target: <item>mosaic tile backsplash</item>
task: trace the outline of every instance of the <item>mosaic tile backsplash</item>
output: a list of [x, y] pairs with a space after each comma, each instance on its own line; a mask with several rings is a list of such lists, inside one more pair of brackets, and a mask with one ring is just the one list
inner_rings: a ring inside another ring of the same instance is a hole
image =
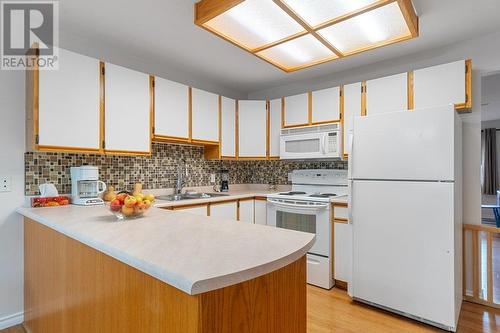
[[293, 161], [209, 161], [205, 160], [203, 147], [158, 143], [153, 143], [152, 150], [152, 156], [117, 156], [89, 154], [38, 152], [25, 152], [25, 195], [39, 195], [38, 185], [47, 182], [54, 183], [60, 193], [71, 193], [70, 166], [93, 165], [99, 167], [100, 177], [107, 185], [113, 185], [117, 190], [132, 189], [134, 184], [138, 182], [143, 183], [144, 189], [157, 189], [174, 187], [177, 174], [177, 166], [185, 161], [188, 172], [186, 187], [197, 186], [210, 186], [210, 173], [217, 173], [217, 183], [219, 183], [218, 172], [221, 168], [229, 170], [230, 184], [288, 184], [288, 173], [295, 169], [347, 169], [347, 162], [341, 161], [315, 162]]

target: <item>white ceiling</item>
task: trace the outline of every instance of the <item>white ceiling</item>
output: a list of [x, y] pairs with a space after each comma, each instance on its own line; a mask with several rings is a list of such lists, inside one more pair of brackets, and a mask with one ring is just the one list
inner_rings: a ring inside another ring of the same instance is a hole
[[288, 74], [200, 28], [193, 24], [193, 0], [143, 0], [139, 1], [123, 0], [60, 0], [60, 46], [122, 65], [216, 92], [230, 92], [236, 97], [242, 97], [252, 92], [303, 80], [309, 80], [353, 68], [434, 48], [472, 38], [500, 29], [500, 1], [493, 0], [412, 0], [420, 18], [420, 37], [415, 39]]

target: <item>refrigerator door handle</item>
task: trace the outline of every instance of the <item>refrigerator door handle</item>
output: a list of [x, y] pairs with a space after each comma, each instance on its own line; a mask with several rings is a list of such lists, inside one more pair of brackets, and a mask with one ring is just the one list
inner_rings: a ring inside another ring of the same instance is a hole
[[348, 224], [353, 224], [352, 207], [353, 188], [353, 182], [354, 181], [350, 180], [348, 182], [348, 197], [347, 201], [348, 207], [347, 206], [348, 214]]
[[349, 147], [348, 166], [348, 178], [351, 179], [352, 177], [352, 173], [353, 147], [353, 143], [354, 139], [353, 134], [351, 129], [348, 134], [348, 139], [347, 137]]

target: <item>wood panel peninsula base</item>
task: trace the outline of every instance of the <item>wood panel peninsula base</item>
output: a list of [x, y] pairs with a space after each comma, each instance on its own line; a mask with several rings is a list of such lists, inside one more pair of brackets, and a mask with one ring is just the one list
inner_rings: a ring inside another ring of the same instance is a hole
[[26, 217], [24, 221], [25, 291], [25, 326], [28, 332], [35, 333], [56, 332], [60, 333], [121, 332], [265, 332], [306, 332], [306, 265], [305, 256], [278, 270], [238, 284], [196, 295], [190, 295], [86, 245]]

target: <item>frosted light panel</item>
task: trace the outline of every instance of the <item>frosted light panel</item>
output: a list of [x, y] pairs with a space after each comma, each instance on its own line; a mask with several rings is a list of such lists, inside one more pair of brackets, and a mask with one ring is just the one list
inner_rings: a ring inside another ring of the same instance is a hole
[[315, 26], [355, 11], [373, 3], [377, 2], [377, 0], [284, 0], [285, 3], [311, 26]]
[[305, 30], [300, 25], [273, 2], [274, 1], [267, 0], [247, 0], [205, 23], [206, 26], [231, 39], [239, 44], [251, 49], [259, 47], [282, 39]]
[[309, 34], [292, 40], [257, 53], [257, 55], [287, 68], [304, 65], [323, 60], [327, 58], [332, 59], [336, 58], [337, 56], [314, 37]]
[[390, 4], [331, 26], [318, 31], [322, 36], [343, 53], [350, 53], [366, 47], [381, 44], [386, 41], [404, 37], [409, 37], [411, 34], [407, 26], [404, 18], [396, 1]]

